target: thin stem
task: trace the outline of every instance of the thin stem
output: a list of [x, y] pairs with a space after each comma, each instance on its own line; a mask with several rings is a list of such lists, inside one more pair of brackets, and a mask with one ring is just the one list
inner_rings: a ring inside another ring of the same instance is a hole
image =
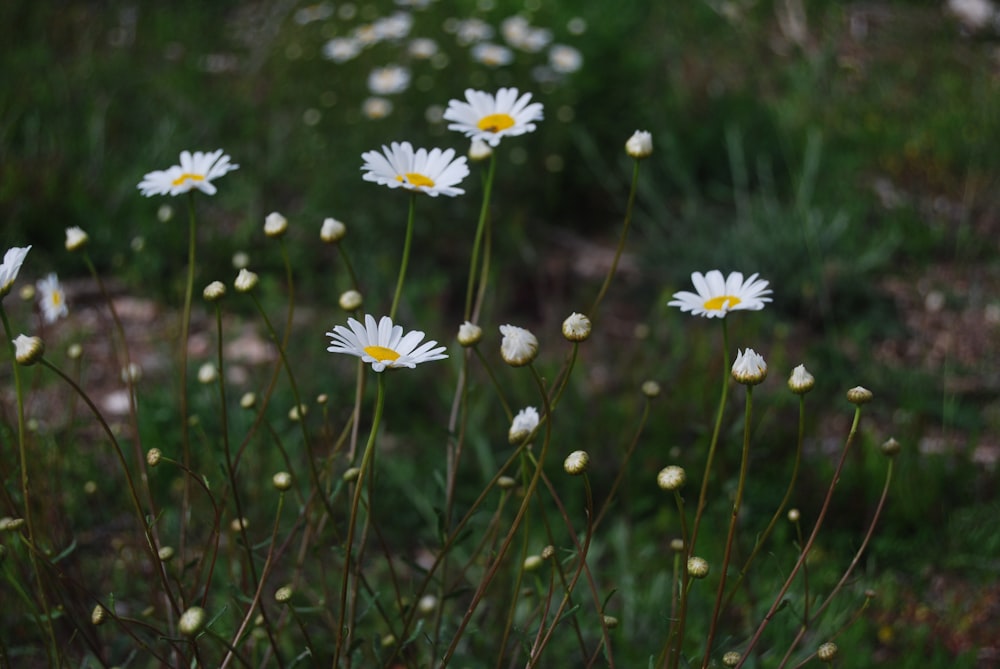
[[740, 469], [737, 489], [730, 520], [717, 594], [711, 621], [707, 637], [705, 652], [702, 663], [703, 669], [707, 669], [711, 653], [712, 646], [718, 626], [718, 622], [725, 591], [726, 581], [739, 512], [745, 487], [749, 455], [752, 408], [752, 397], [753, 385], [747, 385], [744, 424], [744, 435]]
[[389, 314], [390, 319], [395, 320], [396, 314], [400, 299], [407, 269], [411, 248], [414, 224], [415, 212], [415, 206], [417, 194], [414, 192], [410, 198], [409, 210], [403, 250], [395, 292]]
[[[470, 320], [473, 316], [473, 297], [475, 290], [475, 279], [479, 262], [479, 254], [485, 231], [493, 182], [495, 174], [496, 161], [495, 152], [490, 155], [489, 167], [484, 182], [484, 193], [470, 259], [464, 316], [465, 320]], [[485, 275], [481, 280], [481, 287], [485, 282]], [[484, 267], [488, 265], [488, 261], [484, 259]]]
[[606, 293], [614, 276], [625, 245], [631, 221], [637, 190], [640, 160], [636, 159], [634, 163], [633, 173], [624, 220], [613, 262], [593, 304], [588, 312], [588, 316], [592, 321], [596, 319], [597, 310]]
[[[185, 467], [192, 469], [190, 436], [187, 379], [188, 349], [196, 255], [196, 220], [193, 190], [188, 192], [189, 217], [187, 272], [182, 313], [181, 329], [179, 337], [180, 409], [180, 420], [183, 460]], [[181, 555], [185, 555], [186, 531], [190, 509], [191, 483], [186, 478], [182, 497], [179, 545]]]

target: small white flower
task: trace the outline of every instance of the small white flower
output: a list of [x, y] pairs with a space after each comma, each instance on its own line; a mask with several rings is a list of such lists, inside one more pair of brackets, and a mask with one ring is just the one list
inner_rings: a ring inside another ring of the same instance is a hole
[[466, 46], [491, 38], [494, 33], [493, 27], [480, 19], [474, 18], [458, 21], [453, 28], [459, 45]]
[[415, 38], [409, 44], [407, 50], [409, 55], [414, 59], [423, 60], [429, 59], [438, 53], [438, 46], [436, 42], [429, 38]]
[[442, 150], [438, 148], [427, 150], [422, 148], [415, 151], [409, 142], [393, 142], [390, 147], [382, 146], [382, 152], [369, 151], [362, 154], [364, 175], [363, 179], [393, 188], [402, 187], [406, 189], [422, 192], [435, 197], [440, 194], [452, 196], [464, 193], [463, 189], [455, 187], [470, 173], [465, 156], [456, 158], [454, 149]]
[[437, 346], [437, 341], [429, 340], [421, 344], [425, 334], [420, 331], [411, 331], [405, 334], [402, 327], [394, 324], [388, 316], [382, 317], [378, 322], [370, 315], [366, 315], [364, 326], [354, 318], [349, 318], [347, 327], [338, 325], [331, 331], [326, 333], [331, 339], [331, 345], [326, 350], [335, 353], [343, 353], [360, 357], [363, 362], [371, 364], [374, 371], [381, 372], [387, 368], [414, 367], [420, 363], [448, 358], [444, 346]]
[[359, 55], [362, 49], [362, 45], [359, 40], [352, 38], [342, 38], [334, 38], [325, 43], [322, 48], [322, 53], [324, 57], [338, 64], [346, 62], [354, 58]]
[[210, 153], [182, 151], [180, 155], [180, 165], [175, 165], [165, 170], [160, 170], [147, 173], [137, 187], [144, 196], [163, 195], [175, 196], [196, 189], [213, 196], [217, 190], [211, 181], [239, 168], [238, 164], [232, 164], [229, 156], [220, 149]]
[[625, 145], [626, 153], [630, 156], [637, 159], [645, 158], [651, 155], [653, 151], [653, 145], [651, 133], [637, 130], [633, 134], [627, 141]]
[[411, 79], [410, 71], [406, 68], [398, 65], [390, 65], [383, 67], [377, 67], [370, 72], [367, 83], [369, 89], [372, 94], [379, 96], [397, 94], [406, 90], [410, 83]]
[[745, 385], [754, 385], [758, 384], [764, 380], [767, 374], [767, 366], [763, 357], [752, 349], [748, 348], [744, 351], [739, 351], [732, 367], [732, 376], [738, 382]]
[[491, 67], [499, 67], [508, 65], [514, 61], [514, 53], [506, 47], [488, 42], [481, 42], [474, 45], [471, 50], [471, 55], [474, 60], [479, 63]]
[[382, 97], [368, 97], [362, 103], [362, 112], [367, 119], [376, 120], [384, 118], [393, 112], [393, 105], [391, 101]]
[[206, 362], [198, 369], [197, 377], [199, 382], [206, 385], [215, 382], [218, 378], [218, 372], [216, 366], [210, 362]]
[[334, 218], [328, 217], [323, 220], [320, 234], [321, 240], [327, 243], [336, 243], [343, 239], [347, 231], [345, 224]]
[[288, 221], [283, 215], [277, 212], [271, 212], [265, 219], [264, 231], [266, 236], [273, 238], [279, 238], [284, 235], [288, 227]]
[[55, 273], [50, 273], [43, 279], [38, 281], [36, 285], [41, 310], [46, 323], [53, 323], [59, 318], [69, 315], [64, 292]]
[[44, 345], [42, 340], [38, 337], [21, 334], [13, 340], [15, 347], [15, 358], [16, 362], [22, 365], [31, 365], [38, 361], [44, 353]]
[[448, 125], [448, 129], [458, 131], [473, 139], [481, 139], [495, 148], [503, 137], [520, 135], [536, 130], [535, 122], [543, 119], [543, 105], [539, 103], [531, 103], [531, 93], [520, 95], [517, 88], [501, 88], [495, 95], [471, 89], [465, 91], [466, 101], [450, 100], [443, 119], [453, 122]]
[[537, 409], [529, 406], [522, 409], [516, 414], [509, 429], [508, 436], [510, 444], [518, 444], [529, 438], [539, 425], [540, 419]]
[[501, 344], [501, 356], [503, 360], [512, 366], [522, 366], [531, 362], [537, 356], [538, 340], [529, 330], [508, 324], [499, 326], [500, 331], [503, 336]]
[[482, 336], [482, 328], [468, 321], [466, 321], [460, 326], [457, 339], [463, 347], [473, 346], [481, 340]]
[[768, 286], [768, 281], [761, 279], [755, 273], [744, 281], [743, 274], [739, 272], [732, 272], [725, 279], [719, 270], [712, 270], [703, 276], [700, 272], [694, 272], [691, 277], [697, 293], [682, 291], [675, 293], [668, 306], [677, 306], [684, 312], [690, 312], [696, 316], [704, 316], [710, 318], [726, 316], [728, 312], [735, 310], [760, 310], [772, 299], [768, 295], [773, 292]]
[[571, 46], [559, 44], [554, 44], [549, 51], [549, 66], [556, 72], [562, 74], [569, 74], [577, 71], [582, 67], [583, 61], [583, 57], [579, 50]]
[[0, 264], [0, 299], [9, 293], [18, 275], [21, 266], [31, 246], [24, 247], [12, 247], [5, 252], [2, 264]]
[[65, 229], [66, 238], [65, 241], [65, 248], [71, 252], [78, 250], [88, 243], [89, 237], [83, 229], [77, 226], [73, 226]]

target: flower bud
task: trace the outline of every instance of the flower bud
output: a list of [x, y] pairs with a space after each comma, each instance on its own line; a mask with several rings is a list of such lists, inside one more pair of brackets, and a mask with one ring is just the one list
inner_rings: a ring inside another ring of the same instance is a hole
[[739, 652], [733, 651], [729, 651], [723, 655], [722, 662], [724, 666], [729, 667], [733, 667], [737, 666], [742, 658], [742, 656]]
[[660, 488], [667, 491], [675, 491], [680, 489], [684, 484], [686, 480], [686, 473], [684, 469], [678, 466], [671, 465], [664, 468], [657, 474], [657, 482]]
[[290, 473], [286, 472], [279, 472], [273, 475], [272, 480], [273, 485], [278, 491], [284, 492], [290, 489], [292, 484], [292, 477]]
[[515, 367], [523, 366], [532, 362], [537, 355], [538, 342], [536, 337], [529, 330], [508, 324], [499, 326], [500, 331], [503, 336], [501, 347], [501, 356], [506, 363]]
[[636, 130], [633, 134], [627, 141], [625, 145], [626, 154], [636, 159], [641, 159], [649, 157], [653, 151], [653, 146], [651, 132]]
[[284, 216], [277, 212], [271, 212], [265, 219], [264, 231], [266, 236], [273, 238], [279, 238], [283, 236], [287, 230], [288, 226], [288, 221]]
[[8, 531], [13, 532], [18, 530], [25, 525], [25, 520], [21, 518], [4, 517], [0, 519], [0, 531]]
[[523, 442], [530, 437], [539, 424], [540, 418], [536, 407], [526, 407], [518, 412], [515, 416], [509, 429], [508, 435], [509, 443], [515, 445]]
[[239, 292], [244, 293], [252, 291], [257, 285], [259, 281], [259, 278], [257, 274], [244, 268], [239, 272], [234, 284], [235, 289]]
[[619, 619], [613, 616], [605, 614], [601, 617], [604, 625], [608, 630], [617, 628], [620, 623]]
[[91, 615], [91, 623], [95, 626], [99, 626], [105, 623], [108, 618], [108, 610], [99, 604], [93, 608]]
[[526, 571], [532, 571], [536, 570], [541, 567], [544, 562], [540, 555], [530, 555], [525, 558], [523, 564], [523, 569]]
[[541, 551], [541, 557], [546, 560], [552, 559], [555, 555], [555, 549], [553, 545], [548, 545]]
[[891, 458], [895, 457], [901, 451], [901, 446], [899, 442], [893, 438], [890, 437], [888, 440], [881, 444], [880, 449], [883, 454]]
[[15, 356], [16, 362], [22, 365], [28, 366], [33, 364], [40, 360], [44, 353], [44, 345], [42, 341], [39, 337], [31, 336], [31, 337], [21, 334], [13, 340], [15, 347]]
[[709, 572], [709, 564], [704, 558], [693, 556], [687, 560], [687, 567], [688, 573], [692, 578], [701, 579], [706, 577]]
[[147, 464], [151, 467], [156, 467], [160, 463], [162, 456], [162, 451], [158, 448], [152, 448], [147, 451], [146, 458]]
[[586, 451], [578, 450], [570, 453], [566, 458], [564, 462], [564, 470], [571, 475], [579, 475], [585, 473], [588, 469], [590, 460], [589, 455]]
[[214, 363], [208, 362], [201, 365], [197, 373], [197, 378], [199, 382], [206, 385], [215, 382], [218, 378], [218, 372]]
[[359, 309], [363, 303], [363, 298], [361, 293], [357, 290], [349, 289], [341, 294], [338, 301], [339, 306], [344, 310], [350, 312]]
[[675, 552], [678, 553], [684, 552], [685, 548], [683, 539], [679, 538], [673, 538], [670, 542], [670, 549]]
[[437, 609], [438, 603], [437, 597], [431, 594], [426, 594], [420, 598], [417, 603], [417, 611], [423, 615], [428, 615], [432, 613]]
[[291, 598], [293, 594], [293, 588], [290, 586], [283, 586], [278, 588], [275, 592], [274, 597], [276, 602], [283, 603], [288, 602]]
[[568, 317], [564, 321], [562, 325], [562, 334], [568, 340], [574, 342], [581, 342], [585, 340], [590, 336], [592, 328], [592, 324], [589, 318], [585, 315], [574, 312]]
[[518, 485], [517, 479], [509, 476], [502, 476], [497, 479], [497, 484], [501, 489], [508, 490], [512, 489]]
[[857, 386], [847, 391], [847, 399], [852, 403], [859, 406], [867, 403], [871, 401], [873, 397], [873, 393], [869, 390], [861, 386]]
[[78, 343], [72, 343], [67, 349], [67, 357], [74, 360], [81, 358], [83, 353], [83, 347]]
[[661, 386], [656, 380], [647, 380], [642, 383], [641, 390], [642, 392], [647, 398], [652, 399], [659, 396], [661, 392]]
[[338, 220], [329, 217], [323, 220], [320, 234], [321, 240], [326, 243], [337, 243], [345, 237], [347, 230], [345, 224]]
[[175, 551], [173, 547], [167, 546], [162, 546], [158, 551], [158, 558], [163, 562], [168, 562], [175, 556]]
[[88, 234], [78, 226], [66, 228], [65, 233], [66, 237], [65, 242], [65, 247], [67, 251], [74, 252], [84, 247], [89, 240]]
[[760, 383], [766, 378], [767, 372], [767, 366], [763, 357], [755, 352], [753, 349], [748, 348], [743, 351], [739, 351], [735, 361], [732, 367], [732, 376], [738, 382], [744, 385], [752, 386]]
[[800, 510], [796, 508], [791, 508], [787, 513], [787, 517], [790, 522], [794, 523], [798, 523], [801, 518], [801, 514]]
[[815, 386], [815, 379], [812, 374], [807, 371], [804, 365], [798, 365], [793, 370], [788, 380], [788, 386], [791, 391], [796, 394], [803, 395], [810, 391]]
[[458, 337], [458, 342], [464, 347], [472, 346], [478, 343], [482, 338], [482, 328], [466, 320], [459, 328]]
[[360, 469], [357, 467], [351, 467], [344, 472], [341, 479], [345, 482], [352, 482], [357, 480], [360, 474]]
[[828, 642], [821, 644], [817, 651], [817, 657], [820, 661], [827, 662], [832, 662], [836, 656], [838, 651], [838, 648], [834, 642]]
[[256, 398], [255, 393], [251, 392], [247, 392], [240, 398], [240, 404], [241, 408], [246, 409], [251, 409], [255, 406], [256, 402]]
[[469, 159], [475, 162], [484, 160], [490, 157], [493, 153], [492, 148], [485, 142], [479, 139], [473, 139], [470, 144], [468, 155]]
[[192, 636], [198, 633], [204, 626], [206, 619], [206, 612], [200, 607], [195, 606], [188, 609], [182, 614], [179, 620], [178, 628], [181, 633], [186, 636]]
[[213, 281], [206, 286], [203, 291], [203, 297], [206, 301], [211, 302], [217, 301], [225, 295], [226, 289], [225, 285], [220, 281]]

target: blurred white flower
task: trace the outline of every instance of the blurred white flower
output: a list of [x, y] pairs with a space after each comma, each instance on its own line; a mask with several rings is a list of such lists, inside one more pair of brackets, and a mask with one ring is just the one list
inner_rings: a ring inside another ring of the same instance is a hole
[[363, 45], [357, 40], [353, 38], [340, 37], [331, 39], [324, 44], [322, 48], [322, 53], [324, 57], [336, 63], [343, 63], [351, 60], [360, 54]]
[[415, 38], [408, 43], [407, 51], [410, 56], [415, 59], [422, 60], [428, 59], [437, 54], [439, 49], [437, 44], [433, 39], [427, 38]]
[[471, 50], [472, 58], [477, 62], [492, 67], [498, 67], [508, 65], [513, 62], [514, 56], [512, 51], [506, 47], [488, 42], [481, 42], [474, 45]]
[[997, 16], [997, 10], [993, 3], [988, 0], [948, 0], [947, 9], [962, 23], [971, 30], [979, 30], [989, 25]]
[[485, 40], [490, 39], [494, 34], [494, 28], [480, 19], [474, 18], [456, 21], [453, 28], [458, 44], [462, 46], [467, 46]]
[[410, 13], [403, 11], [398, 11], [389, 16], [379, 19], [374, 22], [372, 27], [379, 39], [386, 40], [399, 40], [404, 38], [409, 34], [413, 24], [413, 18]]
[[529, 406], [522, 409], [516, 414], [509, 429], [508, 436], [510, 443], [514, 444], [522, 442], [530, 436], [539, 425], [540, 419], [537, 409]]
[[239, 168], [238, 164], [232, 164], [229, 156], [220, 149], [210, 153], [182, 151], [180, 155], [180, 165], [174, 165], [165, 170], [160, 170], [147, 173], [137, 187], [144, 196], [163, 195], [175, 196], [196, 189], [213, 196], [217, 190], [211, 181]]
[[368, 119], [375, 120], [382, 119], [392, 113], [393, 107], [392, 102], [385, 98], [379, 97], [368, 97], [362, 103], [362, 112]]
[[555, 44], [550, 49], [548, 54], [549, 58], [549, 64], [554, 71], [561, 74], [567, 74], [575, 72], [581, 68], [583, 63], [583, 57], [580, 51], [573, 47], [567, 45]]
[[24, 247], [12, 247], [5, 252], [2, 264], [0, 264], [0, 298], [9, 293], [18, 275], [21, 266], [31, 246]]
[[321, 21], [326, 19], [333, 15], [334, 9], [333, 5], [327, 1], [315, 4], [306, 6], [299, 9], [294, 13], [293, 20], [299, 25], [306, 25], [312, 22]]
[[55, 273], [50, 273], [43, 279], [38, 281], [36, 285], [41, 310], [46, 323], [53, 323], [59, 318], [69, 315], [64, 292]]
[[410, 84], [411, 76], [410, 72], [407, 68], [397, 65], [390, 65], [376, 68], [370, 72], [367, 83], [370, 92], [376, 95], [388, 95], [400, 93], [406, 90]]
[[442, 195], [455, 196], [465, 192], [456, 186], [469, 174], [466, 156], [456, 158], [454, 149], [442, 150], [438, 148], [428, 150], [423, 148], [415, 150], [409, 142], [393, 142], [389, 147], [383, 145], [382, 151], [369, 151], [362, 154], [364, 175], [363, 179], [393, 188], [400, 187], [425, 193], [432, 196]]

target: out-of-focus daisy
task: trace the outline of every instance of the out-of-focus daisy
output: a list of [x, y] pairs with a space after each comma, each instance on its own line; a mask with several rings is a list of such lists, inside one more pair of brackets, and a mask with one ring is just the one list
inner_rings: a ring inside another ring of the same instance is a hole
[[413, 8], [414, 9], [425, 9], [430, 6], [434, 0], [395, 0], [395, 3], [400, 6]]
[[37, 282], [36, 286], [41, 310], [46, 323], [53, 323], [59, 318], [69, 315], [64, 292], [55, 273], [50, 273], [47, 277]]
[[31, 246], [24, 247], [12, 247], [5, 252], [2, 264], [0, 264], [0, 299], [9, 293], [18, 275], [21, 266]]
[[372, 24], [375, 32], [381, 40], [399, 40], [404, 38], [409, 34], [413, 24], [413, 18], [410, 13], [402, 11], [398, 11], [389, 16], [379, 19]]
[[494, 35], [494, 31], [493, 27], [480, 19], [473, 18], [446, 23], [446, 29], [455, 33], [458, 44], [462, 46], [467, 46], [485, 40], [489, 39]]
[[469, 138], [482, 140], [495, 147], [503, 137], [520, 135], [535, 130], [535, 122], [543, 119], [543, 107], [541, 103], [531, 103], [531, 93], [520, 95], [517, 88], [500, 88], [495, 96], [486, 92], [469, 89], [465, 91], [466, 101], [450, 100], [443, 117], [450, 122], [448, 129], [462, 132]]
[[336, 63], [343, 63], [351, 60], [358, 56], [362, 49], [362, 44], [357, 39], [344, 37], [330, 39], [322, 46], [322, 53], [324, 57]]
[[137, 187], [147, 197], [155, 195], [178, 195], [196, 189], [213, 196], [217, 189], [211, 182], [231, 171], [238, 169], [238, 165], [232, 163], [229, 156], [220, 149], [210, 153], [182, 151], [180, 155], [180, 165], [175, 165], [165, 170], [160, 170], [147, 173]]
[[437, 44], [433, 39], [420, 37], [422, 38], [416, 38], [410, 41], [407, 49], [408, 53], [412, 58], [420, 60], [425, 60], [430, 58], [437, 54], [439, 50]]
[[352, 32], [351, 37], [358, 42], [361, 47], [370, 47], [376, 44], [380, 41], [380, 36], [374, 24], [363, 24], [355, 28]]
[[517, 45], [523, 41], [531, 29], [530, 22], [524, 17], [520, 15], [514, 15], [503, 20], [500, 25], [500, 31], [505, 41], [513, 46]]
[[410, 72], [407, 68], [397, 65], [390, 65], [383, 67], [378, 67], [371, 71], [368, 77], [368, 88], [373, 94], [378, 96], [395, 94], [403, 92], [409, 86], [411, 78]]
[[391, 114], [393, 110], [393, 106], [391, 101], [382, 97], [368, 97], [362, 103], [362, 112], [368, 119], [375, 120], [381, 119]]
[[514, 53], [506, 47], [492, 43], [486, 42], [481, 42], [474, 45], [471, 50], [471, 55], [475, 61], [490, 67], [498, 67], [508, 65], [514, 61]]
[[389, 147], [383, 145], [382, 152], [369, 151], [362, 154], [364, 175], [363, 179], [393, 188], [401, 187], [425, 193], [432, 196], [440, 194], [451, 196], [462, 194], [465, 190], [455, 187], [470, 173], [465, 156], [456, 158], [454, 149], [442, 150], [438, 148], [429, 150], [422, 148], [415, 151], [409, 142], [393, 142]]
[[567, 45], [555, 44], [550, 49], [548, 54], [550, 67], [556, 72], [563, 74], [569, 74], [577, 71], [582, 67], [583, 59], [582, 55], [579, 50]]
[[766, 296], [773, 292], [768, 286], [768, 281], [759, 278], [756, 272], [745, 280], [741, 272], [732, 272], [725, 278], [719, 270], [713, 270], [704, 275], [699, 272], [694, 272], [691, 277], [697, 293], [682, 291], [675, 293], [667, 306], [675, 306], [693, 315], [711, 318], [717, 317], [722, 318], [729, 312], [735, 310], [760, 310], [772, 299]]
[[508, 436], [510, 444], [516, 444], [525, 440], [535, 431], [539, 424], [540, 418], [538, 411], [535, 407], [528, 406], [522, 409], [516, 414], [509, 429]]
[[296, 11], [293, 18], [296, 23], [300, 25], [306, 25], [312, 22], [325, 20], [333, 15], [334, 9], [333, 5], [327, 1], [307, 6], [301, 8]]
[[378, 322], [370, 315], [366, 315], [364, 325], [355, 319], [349, 318], [347, 327], [338, 325], [331, 331], [326, 333], [331, 339], [331, 345], [326, 350], [335, 353], [343, 353], [361, 358], [363, 362], [371, 364], [374, 371], [381, 372], [387, 368], [414, 367], [420, 363], [448, 358], [444, 346], [437, 346], [437, 342], [431, 339], [421, 344], [425, 334], [420, 331], [411, 331], [405, 334], [402, 327], [394, 324], [388, 316], [383, 316]]

